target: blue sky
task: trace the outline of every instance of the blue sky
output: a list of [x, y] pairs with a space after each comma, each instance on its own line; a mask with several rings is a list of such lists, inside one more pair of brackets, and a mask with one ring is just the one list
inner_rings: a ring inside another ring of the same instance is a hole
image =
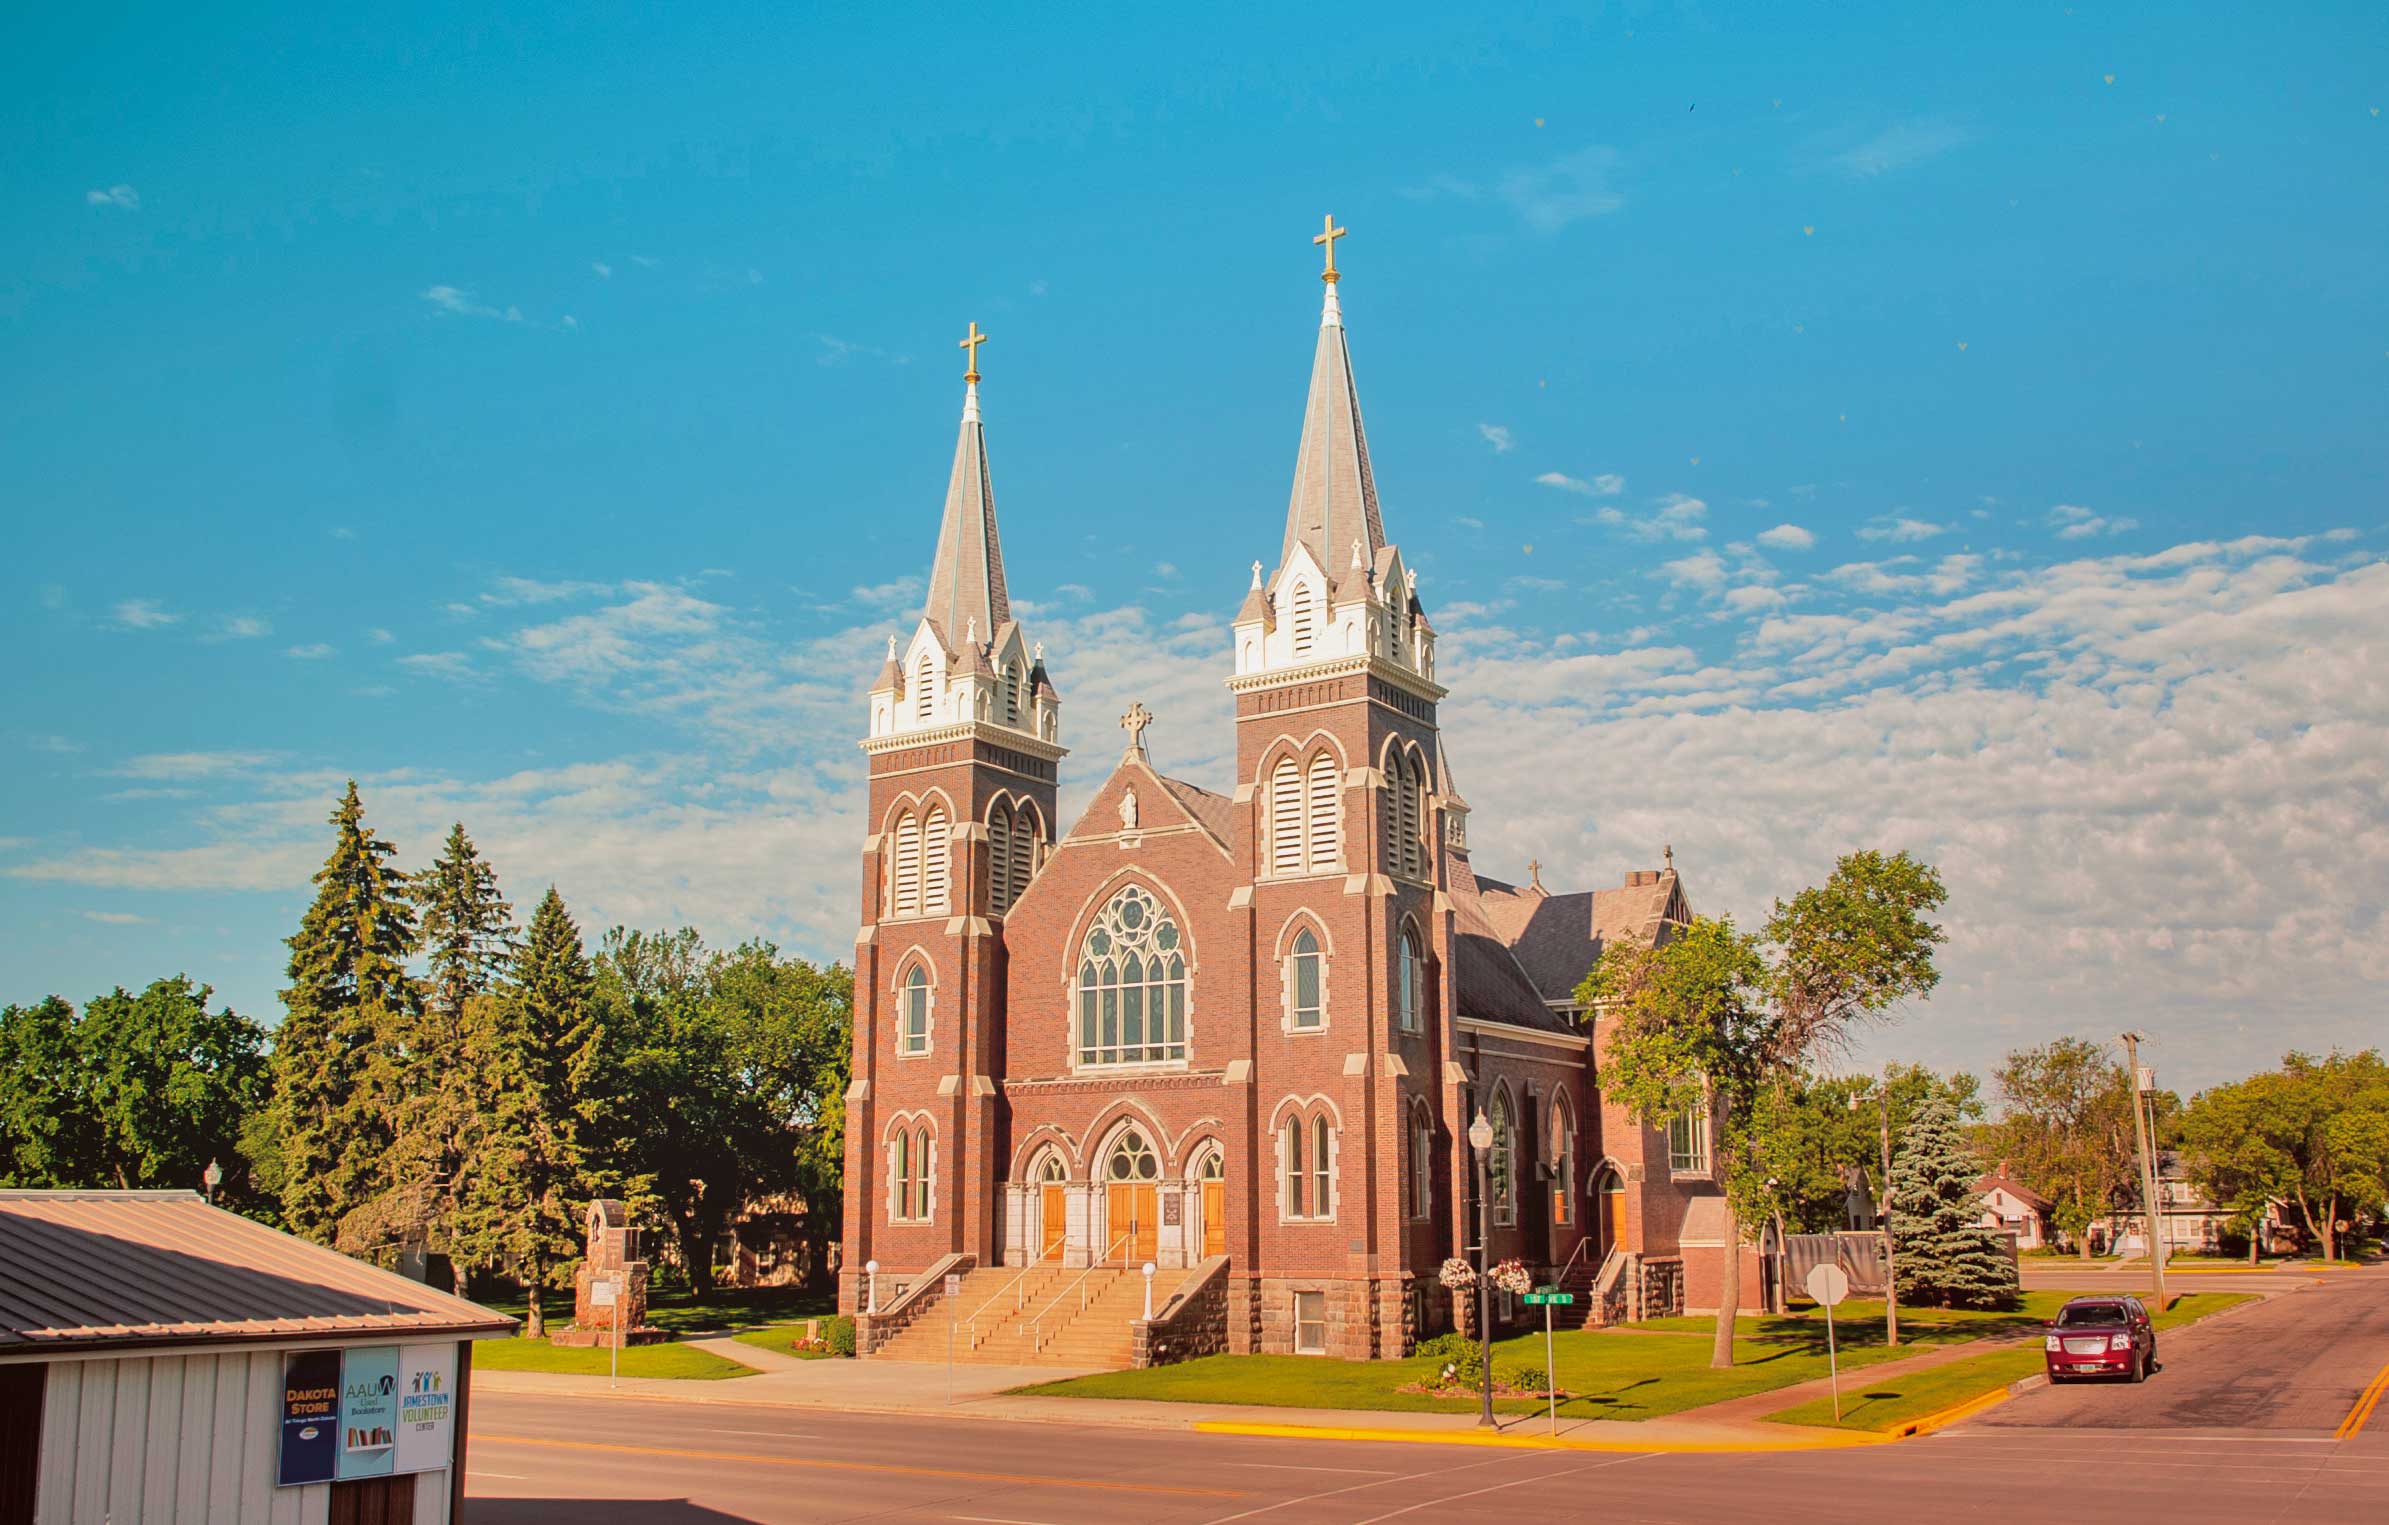
[[2307, 1045], [2375, 1042], [2389, 939], [2386, 487], [2389, 483], [2389, 30], [2354, 4], [2293, 9], [2022, 6], [1960, 27], [1929, 6], [1611, 7], [1498, 22], [1434, 6], [1339, 17], [1300, 9], [535, 9], [48, 12], [12, 20], [0, 63], [0, 478], [10, 679], [0, 744], [0, 1000], [90, 993], [184, 969], [266, 1018], [333, 794], [349, 774], [411, 863], [461, 816], [524, 905], [553, 879], [590, 924], [679, 922], [843, 957], [854, 929], [862, 688], [919, 594], [954, 435], [963, 324], [981, 323], [991, 448], [1012, 587], [1054, 655], [1079, 785], [1113, 753], [1112, 716], [1144, 698], [1165, 767], [1227, 785], [1226, 620], [1279, 535], [1319, 294], [1310, 235], [1335, 212], [1347, 319], [1386, 513], [1444, 636], [1447, 731], [1485, 869], [1608, 884], [1673, 842], [1699, 907], [1751, 917], [1857, 844], [1915, 847], [1950, 873], [1952, 943], [1942, 995], [1863, 1051], [1982, 1066], [2014, 1042], [2142, 1025], [2171, 1083], [2203, 1084]]

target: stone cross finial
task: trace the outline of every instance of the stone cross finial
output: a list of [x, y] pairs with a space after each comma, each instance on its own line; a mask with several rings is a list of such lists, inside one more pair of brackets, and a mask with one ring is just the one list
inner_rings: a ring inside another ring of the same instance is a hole
[[1538, 890], [1542, 888], [1539, 875], [1541, 865], [1538, 859], [1531, 859], [1528, 865], [1530, 872], [1530, 882], [1533, 888]]
[[1666, 869], [1672, 873], [1674, 868], [1672, 844], [1668, 844], [1663, 849], [1663, 857]]
[[1143, 732], [1152, 722], [1153, 717], [1140, 702], [1135, 702], [1121, 718], [1120, 724], [1129, 734], [1129, 754], [1144, 752]]
[[1366, 564], [1363, 541], [1356, 537], [1352, 543], [1352, 551], [1351, 566], [1356, 569], [1364, 568]]
[[887, 658], [893, 661], [897, 655], [897, 644], [895, 635], [891, 633], [887, 638]]
[[1252, 579], [1251, 588], [1256, 591], [1260, 590], [1263, 585], [1263, 563], [1256, 559], [1251, 565]]
[[1044, 658], [1044, 648], [1041, 640], [1034, 644], [1033, 654], [1036, 661], [1041, 663]]
[[977, 635], [976, 618], [974, 614], [966, 620], [966, 645], [977, 644]]

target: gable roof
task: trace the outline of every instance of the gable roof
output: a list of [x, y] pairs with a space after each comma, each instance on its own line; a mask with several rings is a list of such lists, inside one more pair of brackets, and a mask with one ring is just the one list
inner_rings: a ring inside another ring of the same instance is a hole
[[1619, 889], [1553, 894], [1536, 882], [1523, 887], [1467, 871], [1460, 875], [1473, 887], [1489, 928], [1505, 945], [1544, 1001], [1568, 1003], [1612, 940], [1665, 941], [1671, 927], [1689, 921], [1689, 909], [1673, 867], [1657, 871], [1632, 871]]
[[1976, 1193], [1986, 1194], [1995, 1189], [2003, 1190], [2029, 1207], [2041, 1212], [2052, 1211], [2056, 1205], [2053, 1201], [2019, 1182], [2008, 1172], [2008, 1162], [2002, 1161], [1998, 1169], [1983, 1176], [1974, 1184]]
[[1232, 830], [1234, 804], [1231, 798], [1204, 789], [1191, 783], [1155, 773], [1164, 788], [1192, 818], [1224, 847]]
[[1544, 996], [1489, 915], [1473, 872], [1454, 873], [1450, 897], [1453, 913], [1453, 975], [1459, 1015], [1549, 1031], [1575, 1033], [1576, 1027], [1549, 1008]]
[[215, 1207], [188, 1191], [46, 1191], [0, 1190], [0, 1351], [106, 1349], [376, 1335], [492, 1335], [512, 1332], [514, 1319]]

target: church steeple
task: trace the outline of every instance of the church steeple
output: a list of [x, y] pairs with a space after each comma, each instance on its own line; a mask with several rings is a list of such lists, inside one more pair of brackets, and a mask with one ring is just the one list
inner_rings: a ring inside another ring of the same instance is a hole
[[1306, 546], [1321, 569], [1341, 568], [1351, 542], [1361, 541], [1371, 562], [1386, 543], [1338, 299], [1340, 273], [1335, 264], [1334, 243], [1348, 231], [1335, 225], [1332, 215], [1312, 241], [1326, 249], [1323, 307], [1281, 554], [1281, 571], [1298, 543]]
[[978, 640], [989, 640], [1011, 618], [978, 396], [977, 348], [988, 339], [973, 322], [960, 346], [969, 352], [963, 414], [923, 616], [938, 626], [949, 647], [960, 645], [975, 622]]

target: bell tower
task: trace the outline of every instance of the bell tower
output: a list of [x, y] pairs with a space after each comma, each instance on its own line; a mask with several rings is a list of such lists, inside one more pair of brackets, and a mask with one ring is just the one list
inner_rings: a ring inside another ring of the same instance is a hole
[[1009, 606], [979, 395], [978, 349], [987, 339], [974, 322], [960, 345], [969, 356], [961, 424], [924, 606], [905, 640], [890, 635], [884, 665], [868, 696], [869, 833], [862, 847], [861, 919], [856, 945], [852, 1071], [847, 1108], [841, 1309], [860, 1308], [863, 1265], [877, 1259], [884, 1274], [917, 1271], [949, 1252], [972, 1252], [992, 1264], [1000, 1161], [995, 1157], [997, 1084], [1003, 1061], [1004, 917], [1041, 866], [1056, 836], [1059, 699], [1038, 644], [1030, 644]]

